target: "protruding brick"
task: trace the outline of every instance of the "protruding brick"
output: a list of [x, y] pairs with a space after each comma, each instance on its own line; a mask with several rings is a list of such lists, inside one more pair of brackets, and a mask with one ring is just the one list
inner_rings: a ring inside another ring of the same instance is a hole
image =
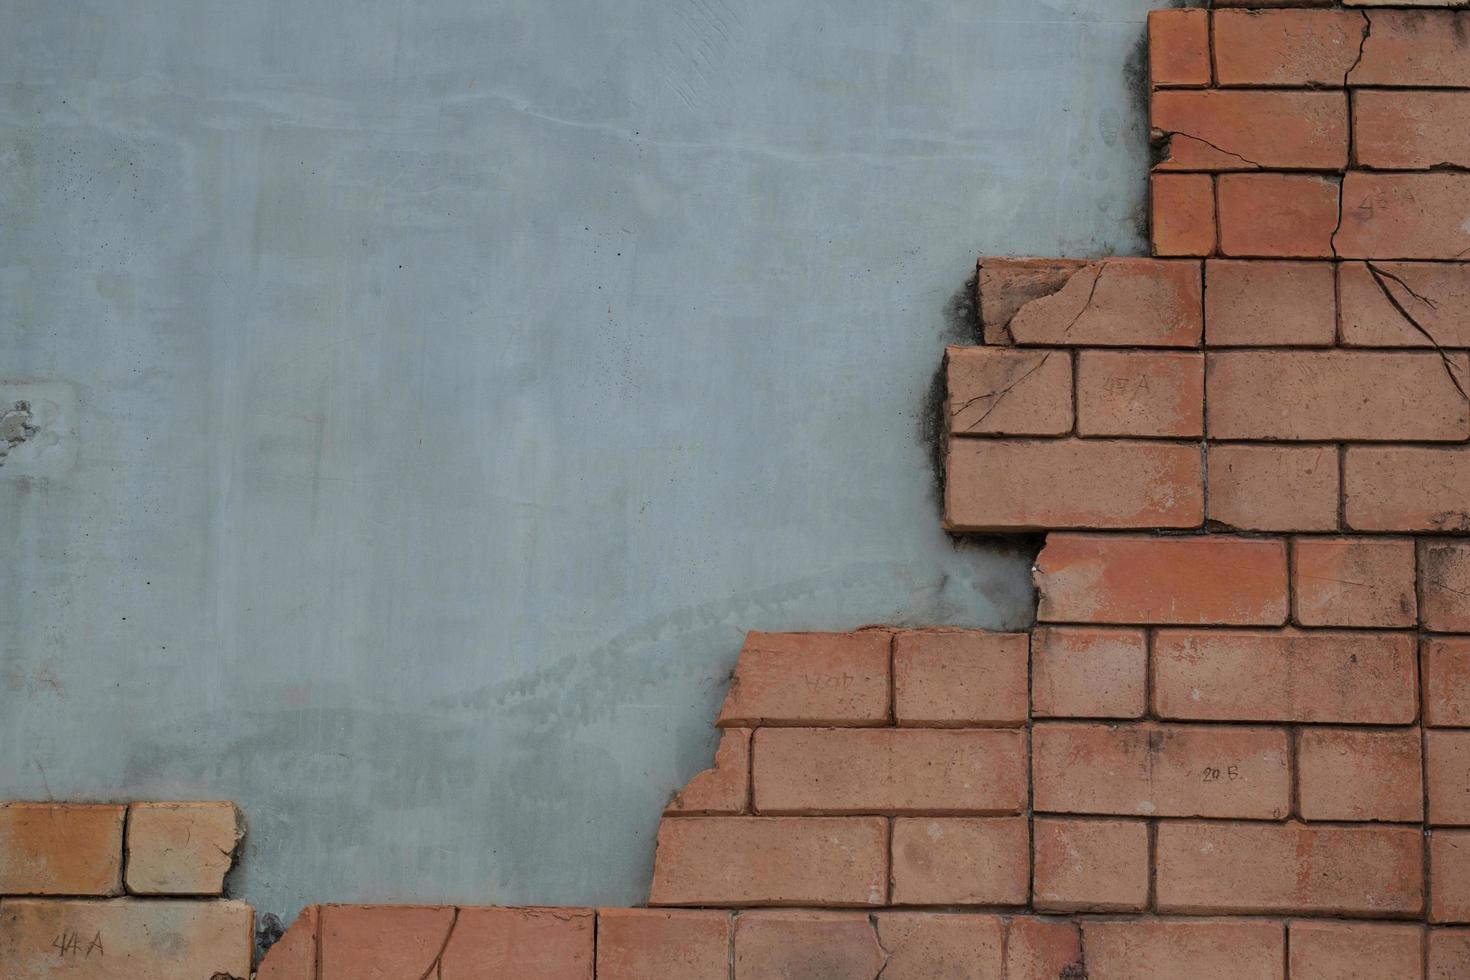
[[1156, 876], [1157, 904], [1162, 913], [1262, 913], [1271, 912], [1385, 916], [1417, 914], [1424, 907], [1422, 829], [1411, 826], [1375, 825], [1324, 825], [1165, 821], [1157, 829]]
[[[460, 908], [442, 955], [440, 974], [446, 980], [471, 980], [483, 977], [514, 977], [518, 980], [594, 980], [596, 914], [590, 909], [566, 908], [467, 908]], [[372, 973], [353, 974], [360, 979]], [[324, 965], [323, 980], [328, 980]]]
[[443, 906], [371, 906], [327, 905], [321, 909], [319, 951], [319, 980], [352, 980], [425, 976], [432, 968], [457, 918], [456, 908]]
[[1437, 632], [1470, 633], [1470, 542], [1463, 539], [1429, 539], [1418, 542], [1419, 600], [1419, 613], [1424, 629]]
[[1464, 491], [1470, 484], [1470, 453], [1462, 448], [1349, 446], [1345, 454], [1343, 484], [1345, 521], [1350, 528], [1361, 531], [1422, 532], [1470, 532], [1470, 499]]
[[734, 980], [786, 980], [790, 978], [807, 977], [835, 980], [872, 980], [881, 970], [885, 956], [872, 923], [866, 915], [801, 911], [783, 912], [748, 912], [737, 916], [734, 933]]
[[1214, 254], [1217, 239], [1214, 182], [1209, 174], [1173, 174], [1157, 173], [1152, 176], [1150, 183], [1151, 232], [1152, 252], [1157, 257], [1201, 257]]
[[881, 817], [683, 817], [663, 820], [659, 828], [649, 905], [748, 906], [787, 905], [832, 906], [875, 906], [885, 904], [888, 880], [887, 821]]
[[1283, 10], [1279, 11], [1220, 11], [1214, 14], [1214, 45], [1219, 83], [1224, 86], [1311, 86], [1340, 87], [1358, 59], [1369, 25], [1364, 15], [1352, 12]]
[[48, 803], [0, 803], [0, 895], [53, 895], [108, 896], [120, 894], [125, 806]]
[[1025, 917], [1017, 917], [1008, 923], [1005, 980], [1055, 980], [1069, 976], [1085, 977], [1080, 931], [1075, 921]]
[[1343, 258], [1384, 259], [1461, 259], [1470, 253], [1470, 230], [1465, 217], [1470, 214], [1470, 174], [1460, 172], [1397, 173], [1349, 171], [1342, 185], [1342, 223], [1333, 240], [1336, 253]]
[[1359, 441], [1460, 441], [1470, 437], [1470, 402], [1461, 394], [1446, 365], [1470, 379], [1470, 357], [1462, 353], [1403, 352], [1249, 350], [1210, 353], [1207, 357], [1209, 434], [1214, 439], [1274, 439], [1300, 441], [1354, 440]]
[[1461, 980], [1470, 975], [1470, 929], [1433, 929], [1428, 932], [1427, 980]]
[[874, 916], [880, 944], [888, 955], [881, 974], [882, 980], [938, 980], [942, 978], [964, 978], [968, 980], [1002, 980], [1004, 973], [1003, 955], [1005, 922], [999, 916], [937, 913], [880, 913]]
[[1427, 789], [1430, 823], [1439, 826], [1470, 826], [1470, 731], [1432, 730], [1425, 735]]
[[1038, 558], [1036, 578], [1040, 596], [1038, 619], [1043, 622], [1151, 624], [1281, 625], [1286, 619], [1287, 594], [1285, 542], [1220, 536], [1166, 539], [1152, 537], [1052, 534]]
[[1331, 263], [1296, 261], [1257, 261], [1217, 259], [1206, 262], [1206, 343], [1210, 346], [1331, 346], [1336, 333], [1334, 269]]
[[201, 896], [223, 894], [225, 877], [233, 865], [238, 847], [244, 836], [243, 819], [232, 802], [203, 802], [199, 803], [133, 803], [128, 820], [126, 886], [132, 894]]
[[950, 442], [946, 468], [945, 525], [952, 531], [1148, 528], [1194, 528], [1203, 521], [1203, 478], [1198, 445], [1124, 440], [1064, 440], [1020, 441], [955, 439]]
[[683, 789], [677, 792], [665, 810], [666, 814], [734, 815], [749, 812], [750, 755], [751, 729], [723, 729], [717, 749], [713, 766], [696, 774]]
[[1147, 659], [1147, 639], [1143, 630], [1080, 627], [1038, 627], [1032, 633], [1032, 709], [1037, 717], [1137, 718], [1146, 711]]
[[1361, 821], [1420, 822], [1423, 818], [1421, 735], [1418, 729], [1336, 728], [1303, 728], [1298, 735], [1297, 758], [1301, 818], [1311, 821]]
[[1199, 261], [1126, 258], [1111, 258], [1087, 264], [1072, 274], [1058, 290], [1022, 305], [1008, 321], [1009, 335], [1020, 345], [1143, 346], [1198, 347], [1202, 333], [1202, 270]]
[[1145, 821], [1038, 818], [1034, 822], [1034, 904], [1037, 909], [1059, 911], [1139, 911], [1147, 905], [1150, 875], [1149, 836]]
[[951, 433], [961, 435], [1059, 435], [1071, 432], [1073, 425], [1071, 356], [1065, 351], [1020, 349], [1003, 347], [950, 347], [947, 351], [947, 415]]
[[1470, 830], [1437, 830], [1429, 836], [1430, 868], [1430, 891], [1431, 897], [1430, 922], [1460, 924], [1470, 922]]
[[1202, 354], [1170, 351], [1120, 351], [1084, 350], [1078, 354], [1077, 393], [1077, 432], [1084, 436], [1197, 437], [1202, 433], [1204, 392], [1204, 360]]
[[1278, 445], [1210, 444], [1207, 451], [1208, 487], [1207, 520], [1229, 528], [1251, 531], [1326, 531], [1338, 529], [1339, 465], [1337, 447], [1329, 445]]
[[1470, 16], [1464, 12], [1404, 11], [1378, 10], [1371, 14], [1372, 28], [1363, 46], [1361, 60], [1348, 78], [1354, 86], [1412, 86], [1458, 88], [1470, 87], [1470, 59], [1467, 55], [1467, 35], [1470, 31]]
[[900, 818], [893, 821], [892, 856], [893, 905], [1025, 905], [1029, 897], [1029, 829], [1026, 817], [996, 818]]
[[1350, 980], [1354, 978], [1396, 978], [1400, 980], [1419, 980], [1423, 975], [1424, 930], [1422, 926], [1411, 924], [1357, 923], [1315, 921], [1295, 921], [1290, 924], [1290, 980]]
[[1288, 739], [1285, 730], [1239, 726], [1115, 725], [1061, 722], [1035, 724], [1032, 737], [1034, 808], [1037, 812], [1163, 817], [1212, 817], [1280, 819], [1289, 813], [1291, 794]]
[[269, 949], [257, 968], [254, 980], [317, 980], [317, 949], [320, 906], [307, 906], [301, 910], [297, 918], [280, 938]]
[[1330, 631], [1208, 631], [1164, 630], [1154, 636], [1154, 706], [1160, 717], [1189, 720], [1408, 725], [1416, 718], [1416, 676], [1413, 636], [1403, 633]]
[[1088, 921], [1083, 928], [1088, 976], [1106, 980], [1113, 978], [1136, 980], [1284, 980], [1285, 941], [1284, 926], [1277, 922], [1244, 921], [1134, 920], [1117, 921]]
[[1152, 86], [1205, 86], [1210, 84], [1212, 75], [1209, 34], [1209, 13], [1203, 10], [1170, 9], [1150, 11], [1147, 24], [1150, 75]]
[[1241, 173], [1221, 175], [1217, 184], [1220, 251], [1227, 256], [1274, 258], [1327, 258], [1333, 255], [1333, 233], [1338, 224], [1339, 184], [1338, 179], [1308, 174]]
[[1029, 638], [1026, 634], [950, 629], [897, 632], [894, 639], [895, 714], [898, 725], [931, 727], [1011, 725], [1023, 725], [1028, 717]]
[[1032, 301], [1052, 294], [1063, 288], [1076, 273], [1089, 263], [1084, 260], [1070, 259], [983, 257], [977, 262], [976, 301], [980, 311], [985, 344], [1006, 345], [1014, 342], [1009, 329], [1010, 321], [1020, 309]]
[[1151, 101], [1151, 128], [1164, 142], [1164, 159], [1156, 166], [1164, 170], [1208, 171], [1269, 170], [1342, 170], [1348, 162], [1348, 105], [1345, 91], [1286, 91], [1211, 89], [1198, 91], [1155, 91]]
[[1342, 343], [1347, 346], [1433, 348], [1436, 343], [1445, 348], [1470, 347], [1470, 264], [1433, 262], [1373, 262], [1345, 262], [1340, 266], [1339, 283], [1342, 323]]
[[598, 914], [596, 973], [597, 980], [729, 980], [731, 918], [730, 913], [700, 910], [602, 909]]
[[1470, 91], [1406, 91], [1364, 90], [1356, 93], [1354, 99], [1354, 133], [1357, 160], [1360, 165], [1376, 169], [1426, 170], [1439, 166], [1470, 166]]
[[722, 727], [752, 727], [758, 725], [883, 725], [889, 722], [890, 698], [890, 632], [883, 630], [864, 630], [853, 633], [748, 633], [718, 723]]
[[1294, 614], [1298, 623], [1305, 626], [1388, 628], [1411, 628], [1417, 621], [1415, 582], [1415, 545], [1412, 539], [1360, 538], [1331, 539], [1305, 538], [1293, 540]]
[[1470, 637], [1436, 637], [1425, 639], [1422, 649], [1422, 667], [1424, 679], [1424, 708], [1425, 724], [1432, 726], [1470, 727]]
[[754, 802], [758, 813], [1018, 813], [1027, 799], [1024, 733], [1018, 730], [982, 729], [887, 729], [883, 730], [793, 729], [761, 729], [754, 734]]

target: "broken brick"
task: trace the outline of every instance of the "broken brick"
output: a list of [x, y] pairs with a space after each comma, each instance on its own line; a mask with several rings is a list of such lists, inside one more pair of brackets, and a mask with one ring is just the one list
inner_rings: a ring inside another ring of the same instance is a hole
[[713, 766], [696, 774], [683, 789], [676, 794], [665, 810], [665, 814], [742, 814], [749, 810], [749, 748], [751, 729], [722, 729]]
[[1073, 273], [1061, 287], [1018, 308], [1006, 327], [1011, 338], [1019, 345], [1054, 345], [1198, 347], [1202, 332], [1202, 273], [1199, 261], [1170, 259], [1112, 258], [1087, 264]]
[[947, 352], [947, 394], [946, 413], [952, 435], [1063, 435], [1073, 430], [1072, 357], [1065, 351], [1042, 351], [995, 347], [950, 347]]
[[227, 802], [203, 802], [199, 803], [136, 803], [131, 806], [128, 820], [126, 886], [132, 894], [202, 896], [223, 894], [225, 877], [233, 866], [238, 847], [244, 835], [243, 821], [234, 804]]
[[1156, 136], [1164, 141], [1164, 155], [1157, 169], [1195, 171], [1276, 170], [1342, 170], [1348, 163], [1348, 104], [1345, 91], [1200, 90], [1154, 92], [1151, 102], [1151, 125]]

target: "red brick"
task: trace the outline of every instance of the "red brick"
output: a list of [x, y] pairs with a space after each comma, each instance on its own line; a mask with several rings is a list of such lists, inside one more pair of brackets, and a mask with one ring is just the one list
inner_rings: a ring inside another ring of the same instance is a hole
[[1038, 619], [1043, 622], [1139, 624], [1242, 624], [1279, 625], [1286, 620], [1287, 595], [1285, 542], [1219, 536], [1167, 539], [1153, 537], [1052, 534], [1038, 558], [1036, 578], [1040, 596]]
[[1470, 830], [1436, 830], [1429, 838], [1430, 866], [1430, 922], [1461, 924], [1470, 921]]
[[1214, 254], [1217, 236], [1215, 209], [1214, 181], [1208, 174], [1154, 174], [1150, 180], [1151, 231], [1152, 253], [1158, 257], [1205, 256]]
[[1137, 718], [1146, 712], [1147, 642], [1143, 630], [1075, 627], [1039, 627], [1032, 633], [1032, 707], [1037, 717]]
[[1294, 612], [1297, 623], [1307, 626], [1394, 628], [1412, 627], [1417, 621], [1415, 590], [1415, 546], [1412, 539], [1339, 539], [1307, 538], [1293, 540], [1293, 566]]
[[1413, 636], [1401, 633], [1330, 631], [1210, 631], [1164, 630], [1154, 636], [1154, 706], [1160, 717], [1191, 720], [1368, 724], [1409, 724], [1415, 720], [1417, 702]]
[[1470, 166], [1470, 93], [1462, 91], [1401, 91], [1363, 90], [1354, 96], [1354, 133], [1357, 163], [1375, 169], [1425, 170], [1441, 165]]
[[1086, 528], [1194, 528], [1203, 520], [1203, 482], [1198, 445], [1124, 440], [1071, 440], [1019, 441], [955, 439], [949, 443], [945, 492], [947, 528], [956, 531]]
[[900, 726], [1023, 725], [1028, 716], [1029, 637], [1025, 634], [999, 633], [975, 630], [937, 629], [896, 633], [894, 640], [895, 717]]
[[947, 351], [947, 413], [952, 434], [1064, 435], [1072, 430], [1073, 424], [1071, 357], [1065, 352], [1028, 350], [998, 347], [950, 347]]
[[302, 909], [297, 918], [280, 938], [270, 947], [257, 967], [255, 980], [316, 980], [319, 906], [307, 906]]
[[1368, 26], [1365, 16], [1356, 12], [1298, 11], [1218, 11], [1214, 16], [1214, 45], [1219, 84], [1227, 86], [1244, 85], [1275, 86], [1318, 86], [1339, 87], [1357, 60]]
[[1443, 826], [1470, 826], [1470, 731], [1430, 730], [1425, 737], [1427, 790], [1430, 824]]
[[760, 813], [1015, 813], [1024, 808], [1027, 799], [1025, 741], [1023, 731], [990, 729], [890, 729], [873, 731], [826, 729], [762, 729], [755, 734], [753, 778], [755, 807]]
[[1151, 127], [1165, 142], [1165, 157], [1157, 166], [1162, 170], [1223, 171], [1268, 169], [1341, 171], [1348, 163], [1348, 105], [1345, 91], [1284, 91], [1212, 89], [1199, 91], [1155, 91], [1151, 101]]
[[590, 909], [560, 908], [460, 908], [442, 958], [439, 973], [445, 980], [475, 980], [486, 977], [514, 977], [518, 980], [594, 980], [596, 914]]
[[456, 920], [456, 909], [445, 906], [347, 906], [330, 905], [322, 907], [320, 921], [319, 980], [396, 980], [426, 976], [443, 948], [451, 926]]
[[734, 935], [734, 980], [788, 980], [808, 977], [835, 980], [873, 980], [881, 970], [885, 956], [868, 915], [794, 911], [790, 912], [754, 912], [741, 914], [736, 919]]
[[938, 980], [942, 978], [963, 978], [967, 980], [1002, 980], [1005, 923], [999, 916], [932, 913], [880, 913], [874, 916], [879, 940], [888, 957], [881, 973], [882, 980]]
[[1336, 446], [1212, 444], [1207, 449], [1208, 485], [1207, 520], [1229, 528], [1253, 531], [1325, 531], [1337, 529], [1339, 500], [1339, 460]]
[[0, 895], [54, 895], [109, 896], [120, 894], [125, 806], [19, 802], [0, 804]]
[[1159, 911], [1178, 913], [1252, 913], [1275, 912], [1385, 916], [1419, 914], [1423, 905], [1423, 835], [1420, 827], [1384, 825], [1324, 825], [1167, 821], [1158, 825], [1156, 848], [1156, 891]]
[[1282, 923], [1253, 921], [1152, 921], [1135, 919], [1123, 921], [1087, 921], [1083, 928], [1088, 976], [1103, 980], [1183, 980], [1284, 980], [1285, 938]]
[[596, 950], [596, 975], [599, 980], [728, 980], [731, 922], [729, 913], [698, 910], [604, 909], [599, 911]]
[[1149, 48], [1150, 79], [1154, 86], [1180, 85], [1185, 86], [1202, 86], [1210, 84], [1212, 74], [1209, 35], [1209, 14], [1203, 10], [1174, 10], [1150, 10], [1147, 25]]
[[1432, 726], [1451, 726], [1470, 727], [1470, 637], [1436, 637], [1424, 639], [1422, 650], [1422, 665], [1424, 680], [1424, 709], [1425, 723]]
[[1419, 729], [1336, 728], [1303, 728], [1298, 735], [1297, 762], [1301, 818], [1311, 821], [1360, 821], [1421, 822], [1423, 818], [1421, 735]]
[[1470, 453], [1458, 448], [1348, 446], [1344, 459], [1344, 520], [1350, 528], [1362, 531], [1426, 532], [1470, 532], [1470, 501], [1464, 491], [1470, 484]]
[[659, 828], [649, 905], [751, 906], [784, 905], [843, 906], [873, 906], [885, 904], [888, 877], [887, 821], [880, 817], [681, 817], [662, 820]]
[[729, 815], [746, 813], [749, 809], [750, 729], [722, 729], [713, 766], [696, 774], [682, 790], [677, 792], [665, 810], [665, 814], [712, 814]]
[[1470, 377], [1470, 357], [1462, 353], [1403, 352], [1250, 350], [1209, 353], [1207, 361], [1208, 423], [1211, 438], [1222, 439], [1401, 441], [1460, 441], [1470, 437], [1470, 406], [1447, 371], [1445, 356], [1459, 369], [1462, 377]]
[[1034, 823], [1034, 904], [1037, 909], [1059, 911], [1141, 911], [1147, 904], [1150, 880], [1149, 833], [1144, 821], [1037, 818]]
[[1417, 980], [1423, 976], [1424, 928], [1418, 925], [1400, 924], [1295, 921], [1290, 924], [1290, 980], [1344, 980], [1382, 978]]
[[1390, 173], [1351, 171], [1345, 175], [1342, 190], [1342, 223], [1333, 240], [1337, 254], [1343, 258], [1384, 259], [1459, 259], [1470, 253], [1470, 175], [1462, 172]]
[[1363, 46], [1362, 59], [1349, 77], [1355, 86], [1391, 86], [1470, 87], [1470, 14], [1463, 12], [1392, 11], [1381, 10], [1372, 12], [1372, 30]]
[[718, 723], [721, 727], [752, 727], [756, 725], [884, 725], [890, 720], [890, 633], [883, 630], [865, 630], [853, 633], [749, 633], [739, 657]]
[[1470, 975], [1470, 929], [1432, 929], [1428, 935], [1427, 980], [1461, 980]]
[[1077, 432], [1082, 436], [1198, 437], [1202, 433], [1204, 393], [1204, 362], [1202, 354], [1170, 351], [1121, 351], [1085, 350], [1078, 353], [1077, 382]]
[[203, 896], [223, 894], [225, 877], [234, 864], [238, 847], [244, 836], [244, 821], [232, 802], [202, 802], [198, 803], [136, 803], [131, 806], [128, 820], [126, 884], [128, 891], [134, 894]]
[[1026, 817], [996, 818], [900, 818], [893, 821], [892, 860], [893, 905], [1025, 905], [1029, 897], [1029, 829]]
[[[1470, 346], [1470, 263], [1374, 262], [1375, 278], [1366, 262], [1348, 262], [1341, 264], [1339, 285], [1342, 319], [1342, 339], [1345, 346], [1433, 348], [1435, 342], [1449, 348]], [[1400, 311], [1385, 293], [1390, 294], [1404, 312]]]
[[976, 301], [980, 311], [985, 344], [1006, 345], [1014, 342], [1009, 329], [1009, 324], [1017, 312], [1032, 301], [1055, 293], [1089, 263], [1083, 260], [1035, 258], [983, 257], [977, 261]]
[[1338, 224], [1339, 186], [1337, 179], [1307, 174], [1241, 173], [1221, 175], [1217, 187], [1221, 253], [1228, 256], [1275, 258], [1327, 258], [1333, 255], [1333, 233]]
[[1060, 977], [1085, 977], [1080, 930], [1075, 922], [1031, 917], [1016, 917], [1008, 920], [1005, 980], [1056, 980]]
[[1035, 724], [1032, 732], [1034, 809], [1038, 812], [1163, 817], [1219, 817], [1277, 819], [1288, 814], [1291, 796], [1288, 737], [1284, 730], [1238, 726], [1116, 725], [1063, 722]]
[[1331, 263], [1282, 260], [1264, 261], [1213, 259], [1204, 265], [1207, 285], [1205, 296], [1206, 344], [1212, 346], [1329, 346], [1334, 343], [1336, 328], [1335, 272]]
[[1429, 539], [1418, 542], [1419, 594], [1419, 614], [1424, 628], [1429, 631], [1470, 633], [1470, 543], [1462, 539]]
[[1023, 345], [1065, 345], [1195, 347], [1199, 344], [1203, 329], [1201, 264], [1197, 261], [1132, 258], [1111, 258], [1087, 264], [1072, 274], [1061, 287], [1018, 308], [1006, 327], [1016, 343]]

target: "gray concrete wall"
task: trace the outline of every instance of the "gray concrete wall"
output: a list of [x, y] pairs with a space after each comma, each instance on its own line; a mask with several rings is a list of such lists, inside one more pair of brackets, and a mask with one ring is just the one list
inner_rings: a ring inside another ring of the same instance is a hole
[[1024, 552], [954, 547], [939, 530], [922, 420], [943, 343], [966, 330], [962, 288], [978, 252], [1086, 255], [1139, 252], [1146, 149], [1137, 68], [1148, 0], [48, 0], [9, 0], [0, 23], [0, 398], [30, 402], [30, 427], [0, 469], [0, 798], [235, 798], [252, 826], [241, 890], [264, 910], [288, 914], [308, 900], [635, 903], [644, 898], [659, 807], [712, 753], [711, 721], [744, 630], [846, 628], [874, 622], [1024, 626], [1031, 613]]

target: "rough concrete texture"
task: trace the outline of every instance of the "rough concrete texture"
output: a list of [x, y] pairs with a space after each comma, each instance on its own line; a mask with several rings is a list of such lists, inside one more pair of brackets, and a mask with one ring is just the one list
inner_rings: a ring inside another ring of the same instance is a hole
[[709, 726], [745, 629], [848, 629], [872, 622], [1024, 627], [1032, 611], [1025, 553], [982, 545], [956, 550], [938, 528], [925, 424], [936, 353], [948, 341], [975, 342], [965, 284], [976, 254], [1137, 254], [1147, 154], [1140, 57], [1148, 0], [857, 0], [839, 5], [760, 0], [503, 1], [163, 0], [18, 0], [0, 9], [0, 405], [30, 404], [1, 468], [0, 781], [7, 797], [235, 799], [251, 817], [240, 894], [283, 916], [312, 900], [627, 904], [645, 899], [659, 810], [715, 749]]

